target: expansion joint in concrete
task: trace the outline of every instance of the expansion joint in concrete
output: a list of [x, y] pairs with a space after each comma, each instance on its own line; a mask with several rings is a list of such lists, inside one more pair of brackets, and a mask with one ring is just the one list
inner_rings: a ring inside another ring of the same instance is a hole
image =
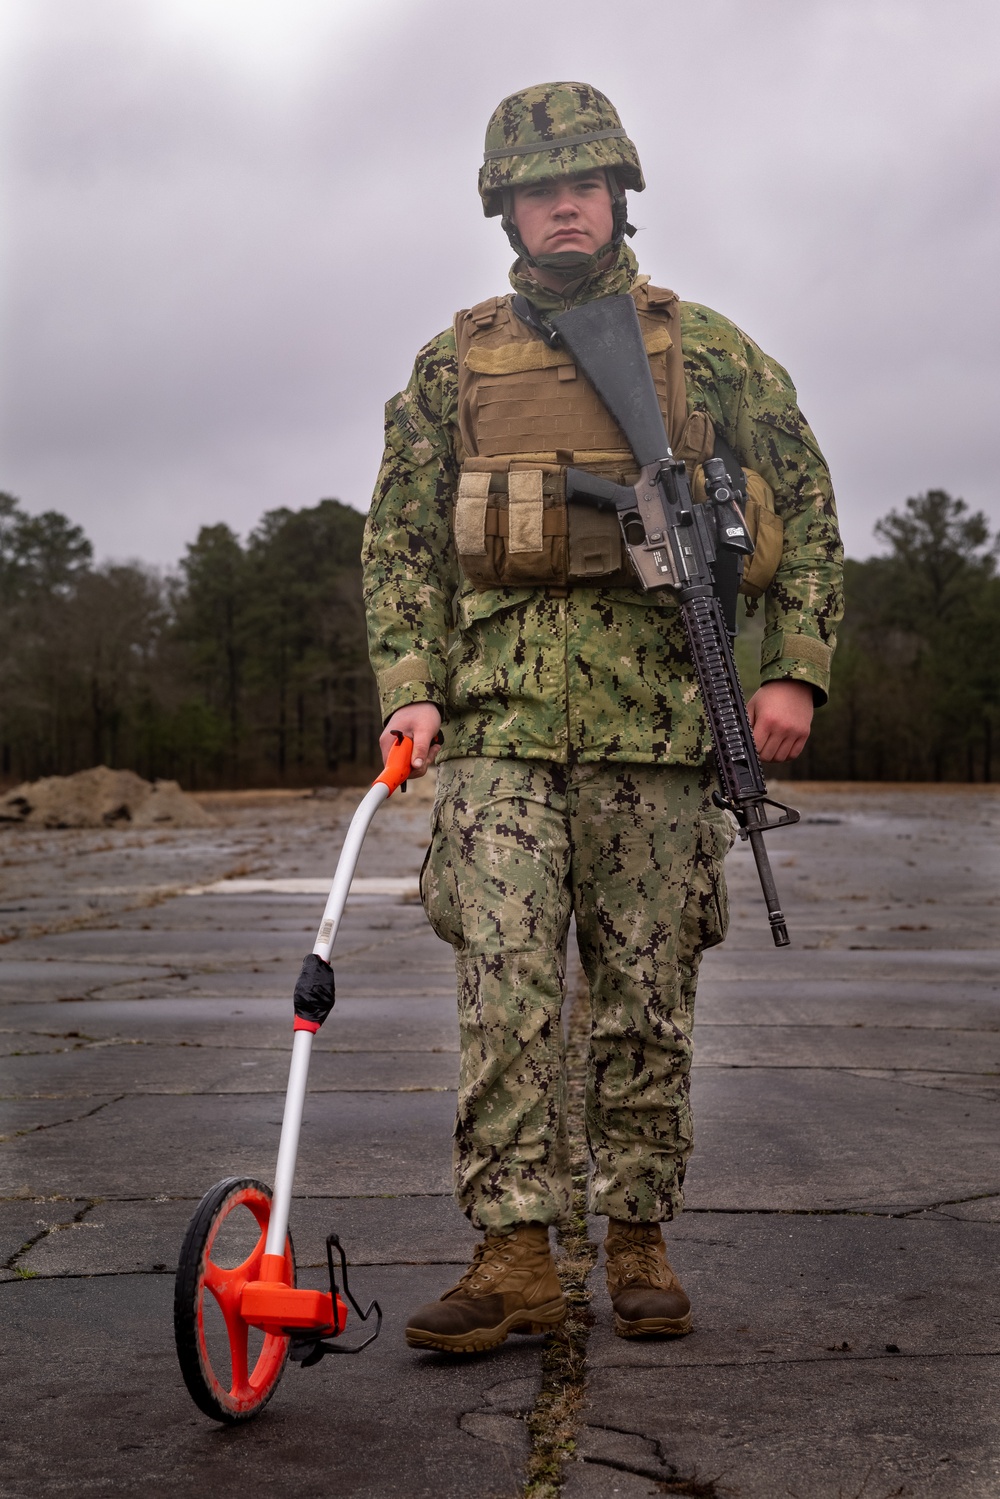
[[547, 1340], [543, 1350], [541, 1388], [526, 1421], [531, 1442], [522, 1499], [556, 1499], [565, 1481], [566, 1463], [572, 1455], [586, 1388], [588, 1339], [593, 1322], [588, 1277], [597, 1260], [597, 1248], [587, 1234], [587, 1199], [588, 1155], [583, 1108], [590, 1029], [590, 1002], [586, 982], [581, 975], [572, 997], [566, 1048], [569, 1137], [573, 1195], [569, 1219], [557, 1226], [559, 1275], [569, 1308], [564, 1326]]

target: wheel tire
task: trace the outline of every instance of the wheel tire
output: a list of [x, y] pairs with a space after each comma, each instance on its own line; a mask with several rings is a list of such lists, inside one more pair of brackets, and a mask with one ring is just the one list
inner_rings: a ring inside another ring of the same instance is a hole
[[[206, 1193], [192, 1219], [182, 1245], [175, 1283], [174, 1316], [176, 1346], [181, 1370], [187, 1389], [201, 1412], [222, 1423], [239, 1423], [257, 1415], [273, 1394], [283, 1374], [288, 1355], [289, 1337], [267, 1332], [251, 1367], [248, 1346], [251, 1329], [238, 1312], [243, 1284], [259, 1277], [271, 1207], [271, 1190], [256, 1179], [232, 1177], [219, 1182]], [[228, 1217], [240, 1208], [249, 1210], [259, 1229], [256, 1245], [237, 1266], [229, 1268], [216, 1264], [211, 1255]], [[228, 1350], [228, 1369], [224, 1368], [218, 1338], [210, 1350], [205, 1325], [206, 1290], [222, 1313]], [[295, 1286], [294, 1250], [289, 1234], [285, 1248], [287, 1283]]]

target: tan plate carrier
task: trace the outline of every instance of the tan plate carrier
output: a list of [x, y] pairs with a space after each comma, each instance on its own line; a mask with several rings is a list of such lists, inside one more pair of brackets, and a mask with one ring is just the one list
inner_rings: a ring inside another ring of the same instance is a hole
[[[567, 351], [548, 347], [512, 310], [510, 297], [493, 298], [455, 316], [459, 377], [459, 421], [462, 464], [454, 514], [454, 531], [460, 567], [478, 590], [535, 584], [559, 589], [578, 582], [610, 587], [635, 587], [615, 514], [565, 500], [565, 468], [574, 466], [630, 486], [639, 476], [622, 431]], [[706, 499], [702, 463], [714, 453], [715, 429], [707, 412], [688, 410], [677, 295], [641, 280], [632, 288], [656, 392], [675, 456], [687, 463], [694, 500]], [[764, 592], [781, 560], [783, 530], [770, 487], [759, 474], [745, 469], [747, 488], [746, 521], [756, 549], [745, 569], [740, 591], [755, 599]]]

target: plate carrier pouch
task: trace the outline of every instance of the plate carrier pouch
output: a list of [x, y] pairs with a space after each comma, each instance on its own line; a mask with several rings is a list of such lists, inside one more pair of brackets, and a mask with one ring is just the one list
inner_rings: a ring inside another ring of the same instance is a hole
[[[565, 500], [565, 469], [571, 465], [630, 486], [639, 476], [623, 433], [567, 350], [549, 346], [513, 312], [509, 296], [488, 300], [456, 315], [460, 476], [454, 511], [454, 533], [459, 563], [466, 578], [478, 591], [538, 584], [558, 591], [575, 583], [634, 588], [616, 514]], [[632, 288], [654, 384], [674, 455], [687, 463], [695, 500], [706, 499], [702, 463], [716, 451], [715, 426], [705, 411], [688, 412], [677, 294], [639, 279]], [[760, 475], [745, 470], [746, 523], [758, 549], [746, 567], [740, 590], [755, 599], [765, 590], [780, 560], [783, 529], [770, 488]]]

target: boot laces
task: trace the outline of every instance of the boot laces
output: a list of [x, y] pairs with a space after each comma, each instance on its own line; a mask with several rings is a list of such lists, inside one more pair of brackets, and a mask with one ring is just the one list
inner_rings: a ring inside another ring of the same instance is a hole
[[609, 1266], [617, 1282], [622, 1285], [646, 1285], [659, 1289], [670, 1289], [675, 1278], [666, 1259], [662, 1241], [646, 1242], [627, 1241], [616, 1245], [609, 1255]]
[[475, 1246], [472, 1262], [461, 1278], [456, 1287], [474, 1293], [491, 1289], [494, 1284], [503, 1278], [505, 1270], [513, 1261], [513, 1255], [504, 1247], [507, 1242], [506, 1237], [492, 1240], [488, 1237]]

